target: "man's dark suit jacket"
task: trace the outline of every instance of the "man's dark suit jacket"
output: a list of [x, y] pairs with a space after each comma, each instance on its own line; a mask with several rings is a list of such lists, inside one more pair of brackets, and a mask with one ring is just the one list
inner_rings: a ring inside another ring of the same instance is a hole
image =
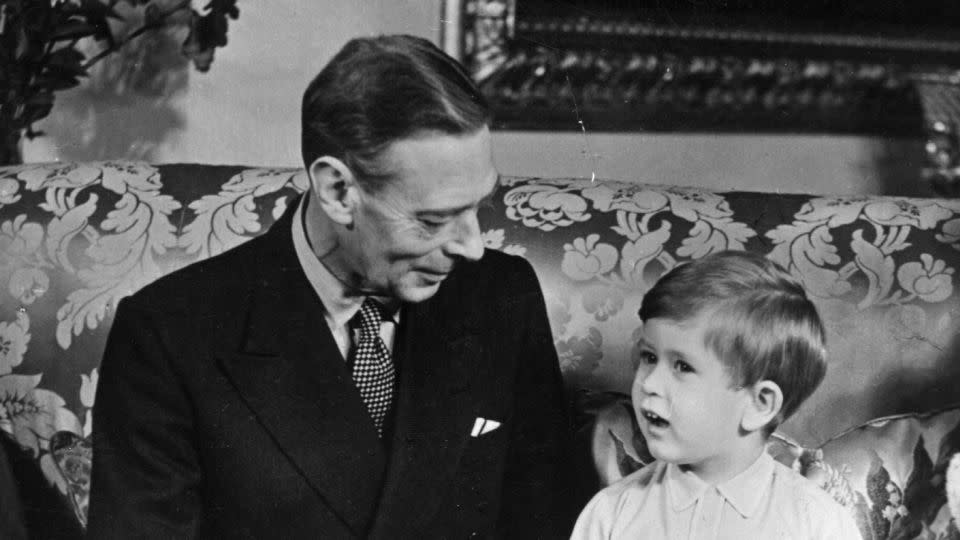
[[[392, 437], [381, 443], [324, 318], [323, 308], [296, 258], [291, 236], [292, 208], [265, 234], [227, 252], [164, 277], [119, 303], [102, 364], [94, 416], [94, 458], [88, 535], [94, 539], [165, 538], [377, 538], [550, 537], [565, 533], [569, 514], [558, 517], [565, 496], [567, 421], [561, 378], [539, 286], [531, 267], [523, 259], [488, 250], [480, 262], [461, 262], [429, 301], [404, 306], [394, 351], [400, 373]], [[470, 434], [478, 417], [502, 422], [499, 429], [473, 438]]]

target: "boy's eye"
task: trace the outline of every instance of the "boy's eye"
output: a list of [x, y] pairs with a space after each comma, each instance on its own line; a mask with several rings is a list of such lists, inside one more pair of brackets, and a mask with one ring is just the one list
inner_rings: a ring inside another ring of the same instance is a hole
[[691, 373], [695, 371], [692, 366], [683, 360], [676, 360], [674, 364], [674, 368], [679, 372], [684, 373]]
[[655, 354], [649, 351], [641, 351], [639, 356], [640, 358], [640, 363], [643, 365], [651, 365], [656, 364], [657, 358]]

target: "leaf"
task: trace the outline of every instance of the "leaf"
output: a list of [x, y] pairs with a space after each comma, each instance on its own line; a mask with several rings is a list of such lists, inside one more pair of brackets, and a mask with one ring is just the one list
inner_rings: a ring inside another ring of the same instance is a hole
[[56, 261], [68, 272], [73, 272], [73, 266], [68, 259], [67, 248], [71, 240], [88, 225], [88, 219], [96, 209], [98, 197], [92, 193], [85, 203], [70, 209], [62, 216], [52, 218], [47, 227], [46, 251], [49, 258]]
[[[108, 212], [100, 227], [106, 234], [95, 236], [84, 252], [94, 263], [74, 272], [83, 283], [84, 287], [70, 293], [65, 304], [58, 309], [56, 336], [58, 344], [64, 349], [69, 348], [73, 335], [78, 335], [86, 328], [95, 329], [103, 319], [107, 310], [125, 296], [162, 275], [154, 257], [177, 245], [174, 226], [170, 221], [170, 214], [181, 205], [169, 195], [161, 195], [159, 182], [153, 184], [149, 170], [141, 171], [147, 177], [123, 181], [107, 180], [113, 176], [105, 175], [103, 186], [123, 194], [113, 209]], [[55, 231], [65, 239], [52, 242], [48, 239], [48, 250], [59, 264], [69, 271], [73, 272], [68, 249], [70, 235], [75, 235], [78, 219], [74, 214], [81, 206], [65, 211], [60, 228], [67, 232]], [[88, 177], [94, 180], [102, 175], [99, 169], [92, 175], [79, 174], [77, 180], [83, 181]], [[97, 199], [93, 195], [83, 206], [96, 204]], [[92, 210], [87, 210], [83, 220], [84, 226]], [[111, 170], [108, 163], [102, 171]]]
[[892, 258], [884, 255], [880, 249], [862, 239], [862, 230], [857, 230], [852, 234], [851, 247], [855, 254], [855, 260], [858, 267], [867, 276], [869, 288], [865, 296], [858, 304], [858, 309], [865, 309], [883, 300], [887, 297], [894, 282], [895, 264]]
[[67, 482], [56, 465], [52, 456], [48, 453], [44, 453], [39, 460], [40, 467], [45, 478], [54, 485], [55, 485], [61, 494], [66, 495], [68, 494], [68, 487]]
[[958, 523], [955, 519], [950, 521], [947, 528], [946, 535], [942, 540], [960, 540], [960, 529], [958, 529]]
[[872, 527], [871, 511], [864, 498], [862, 493], [856, 491], [856, 501], [854, 505], [854, 519], [861, 534], [862, 540], [883, 540]]
[[51, 435], [61, 429], [78, 430], [80, 426], [77, 417], [65, 407], [65, 401], [55, 392], [38, 388], [42, 375], [20, 375], [13, 374], [0, 377], [0, 408], [5, 408], [0, 425], [7, 431], [12, 433], [19, 443], [32, 451], [37, 456]]
[[813, 262], [819, 266], [830, 265], [835, 265], [840, 263], [840, 259], [837, 255], [837, 248], [832, 243], [833, 238], [828, 226], [820, 226], [813, 230], [810, 236], [810, 244], [813, 249], [808, 254]]
[[86, 510], [89, 499], [90, 477], [92, 465], [92, 445], [90, 440], [82, 438], [74, 432], [66, 431], [59, 431], [52, 436], [50, 442], [50, 453], [63, 482], [70, 485], [69, 493], [72, 498], [78, 519], [86, 526]]
[[718, 230], [724, 233], [727, 237], [727, 249], [740, 250], [744, 250], [746, 242], [751, 238], [756, 236], [757, 232], [752, 229], [744, 223], [724, 219], [726, 220], [720, 220], [714, 223], [714, 227]]
[[213, 60], [215, 48], [227, 46], [228, 18], [237, 19], [239, 15], [239, 11], [235, 4], [237, 0], [211, 0], [204, 8], [208, 12], [204, 15], [200, 15], [196, 10], [192, 10], [191, 16], [190, 31], [182, 46], [182, 51], [184, 55], [192, 60], [197, 70], [203, 72], [208, 70]]
[[50, 36], [51, 41], [70, 41], [76, 39], [80, 39], [97, 35], [100, 30], [97, 26], [81, 20], [69, 20], [60, 25], [54, 30]]
[[904, 491], [904, 504], [908, 509], [910, 517], [923, 523], [930, 523], [946, 502], [946, 498], [941, 481], [937, 486], [933, 486], [933, 464], [924, 446], [924, 440], [921, 434], [914, 449], [913, 458], [914, 466], [906, 483]]
[[23, 115], [23, 121], [28, 124], [42, 119], [49, 115], [52, 109], [52, 105], [47, 105], [31, 106], [29, 105], [25, 107]]
[[48, 60], [48, 69], [52, 69], [58, 73], [69, 74], [75, 76], [82, 76], [86, 75], [86, 70], [83, 66], [83, 62], [85, 58], [84, 54], [71, 47], [65, 47], [52, 52]]
[[620, 270], [624, 276], [632, 276], [638, 282], [642, 282], [644, 270], [649, 262], [653, 260], [663, 252], [663, 247], [670, 237], [671, 223], [667, 221], [663, 221], [658, 229], [640, 236], [636, 241], [627, 243], [622, 247], [620, 257]]
[[229, 16], [232, 19], [236, 20], [239, 16], [239, 10], [236, 6], [236, 0], [212, 0], [203, 8], [209, 10], [213, 13], [217, 13]]
[[31, 92], [54, 92], [69, 89], [79, 85], [79, 79], [75, 76], [54, 70], [46, 70], [36, 78], [31, 86]]
[[113, 7], [114, 2], [106, 3], [100, 0], [81, 0], [80, 5], [76, 12], [84, 14], [90, 17], [102, 18], [104, 19], [111, 18], [120, 21], [124, 18], [118, 14]]
[[768, 255], [769, 258], [787, 268], [791, 267], [791, 246], [796, 239], [810, 234], [812, 230], [816, 227], [816, 224], [807, 222], [798, 221], [791, 224], [779, 225], [775, 228], [766, 232], [765, 236], [773, 242], [776, 246]]
[[196, 213], [196, 218], [184, 227], [178, 244], [189, 254], [199, 254], [204, 257], [219, 253], [248, 239], [247, 233], [259, 231], [261, 225], [255, 211], [255, 199], [277, 191], [285, 187], [292, 187], [301, 192], [299, 174], [292, 174], [288, 171], [252, 169], [244, 171], [228, 180], [217, 195], [205, 195], [189, 204], [189, 208]]
[[945, 471], [948, 465], [950, 460], [954, 454], [960, 453], [960, 423], [958, 423], [941, 441], [936, 463], [935, 471]]
[[28, 34], [25, 24], [18, 32], [14, 57], [18, 62], [29, 65], [41, 58], [45, 49], [45, 43], [34, 35]]
[[111, 29], [107, 19], [124, 20], [111, 6], [98, 0], [81, 0], [81, 3], [75, 12], [85, 18], [88, 24], [92, 25], [97, 30], [92, 36], [97, 40], [106, 40], [108, 48], [114, 48], [115, 42]]
[[895, 518], [890, 528], [888, 535], [887, 540], [915, 540], [917, 536], [923, 531], [923, 526], [921, 522], [909, 515], [905, 516], [899, 516]]
[[73, 335], [78, 335], [86, 328], [95, 329], [104, 318], [109, 307], [117, 304], [120, 299], [160, 276], [161, 272], [153, 255], [163, 253], [177, 243], [173, 227], [169, 222], [169, 213], [180, 205], [168, 195], [161, 195], [154, 190], [136, 193], [128, 192], [118, 201], [115, 209], [110, 211], [100, 226], [106, 231], [115, 231], [115, 233], [101, 236], [87, 248], [86, 252], [96, 263], [75, 273], [86, 286], [69, 294], [66, 302], [57, 312], [57, 341], [63, 349], [69, 348]]
[[25, 102], [27, 105], [40, 106], [52, 106], [54, 99], [53, 93], [49, 91], [40, 90], [28, 97]]
[[623, 441], [611, 430], [607, 430], [614, 443], [616, 451], [616, 458], [619, 471], [622, 476], [626, 476], [642, 468], [644, 464], [634, 458], [626, 452]]
[[690, 231], [689, 236], [682, 241], [680, 246], [677, 250], [677, 255], [683, 257], [689, 257], [695, 259], [701, 258], [706, 255], [713, 252], [722, 250], [726, 248], [726, 238], [720, 233], [714, 230], [706, 220], [699, 220]]
[[866, 481], [866, 491], [871, 503], [870, 522], [870, 528], [881, 538], [886, 538], [890, 528], [890, 524], [883, 515], [883, 509], [889, 505], [889, 493], [886, 486], [890, 483], [890, 476], [882, 461], [876, 453], [872, 451], [870, 467]]

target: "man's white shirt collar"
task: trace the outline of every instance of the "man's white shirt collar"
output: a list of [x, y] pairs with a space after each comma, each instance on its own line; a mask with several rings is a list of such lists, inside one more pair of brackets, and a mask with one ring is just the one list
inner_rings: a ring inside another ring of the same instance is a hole
[[[313, 250], [307, 236], [304, 221], [304, 214], [310, 193], [309, 191], [301, 198], [292, 220], [292, 238], [297, 257], [309, 281], [326, 310], [327, 321], [331, 328], [340, 328], [346, 326], [359, 310], [365, 297], [348, 294], [346, 287], [327, 267], [322, 264]], [[399, 309], [391, 309], [392, 318], [395, 323], [399, 323]]]

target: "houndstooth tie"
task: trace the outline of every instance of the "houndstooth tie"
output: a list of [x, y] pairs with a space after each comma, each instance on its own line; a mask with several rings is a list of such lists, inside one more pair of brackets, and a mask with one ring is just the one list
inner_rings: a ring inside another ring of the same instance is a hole
[[363, 303], [360, 310], [351, 321], [351, 325], [359, 329], [359, 336], [353, 348], [352, 367], [352, 376], [376, 428], [379, 436], [383, 436], [383, 425], [392, 405], [394, 392], [395, 371], [390, 352], [380, 336], [380, 327], [384, 317], [382, 305], [368, 297]]

